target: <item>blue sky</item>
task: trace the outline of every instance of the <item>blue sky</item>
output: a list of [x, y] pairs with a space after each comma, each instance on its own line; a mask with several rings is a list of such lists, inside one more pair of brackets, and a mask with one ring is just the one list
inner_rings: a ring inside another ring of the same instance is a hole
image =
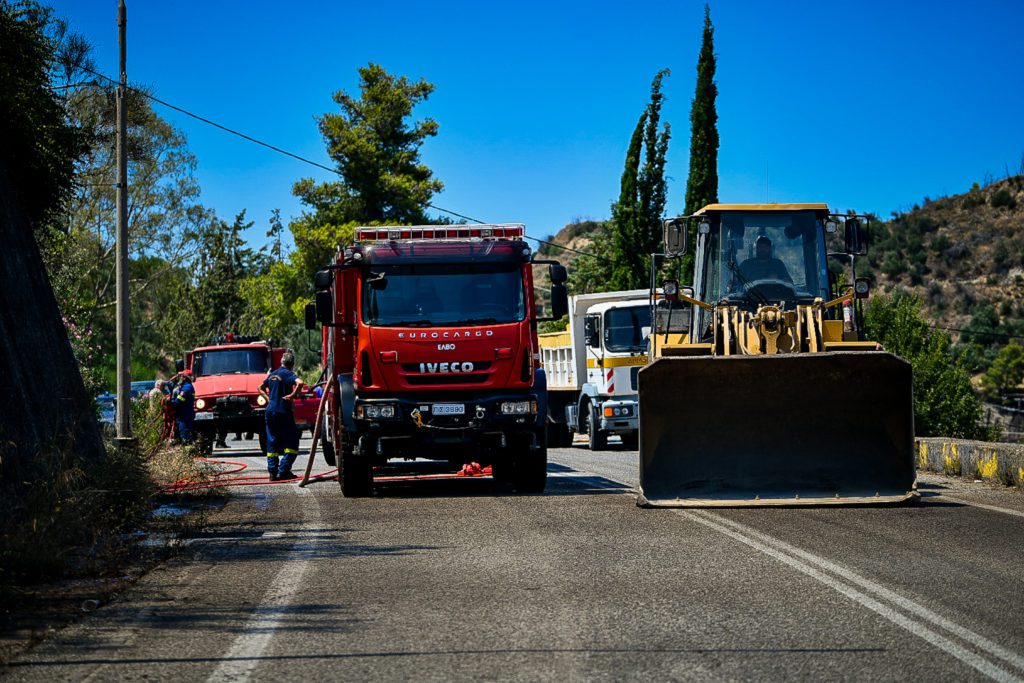
[[[415, 113], [439, 121], [440, 134], [423, 145], [422, 158], [446, 185], [435, 204], [490, 222], [526, 222], [529, 234], [544, 238], [575, 218], [605, 218], [617, 194], [628, 138], [647, 100], [651, 78], [662, 67], [670, 68], [662, 117], [673, 126], [667, 166], [670, 215], [682, 211], [689, 152], [689, 117], [704, 2], [362, 2], [196, 1], [128, 0], [129, 79], [151, 86], [158, 97], [301, 155], [330, 165], [313, 117], [337, 109], [330, 97], [338, 89], [357, 91], [357, 69], [374, 60], [393, 73], [434, 82], [436, 91]], [[720, 199], [729, 202], [824, 201], [837, 210], [854, 209], [886, 215], [922, 200], [965, 191], [974, 182], [1018, 172], [1024, 156], [1023, 3], [1012, 0], [961, 2], [728, 2], [711, 2], [717, 57]], [[302, 176], [327, 180], [333, 176], [160, 107], [158, 111], [185, 132], [196, 158], [203, 202], [228, 219], [244, 207], [257, 223], [250, 239], [261, 244], [271, 210], [279, 207], [286, 219], [303, 211], [290, 186]], [[116, 0], [59, 0], [55, 10], [94, 44], [98, 68], [113, 77], [117, 70]]]

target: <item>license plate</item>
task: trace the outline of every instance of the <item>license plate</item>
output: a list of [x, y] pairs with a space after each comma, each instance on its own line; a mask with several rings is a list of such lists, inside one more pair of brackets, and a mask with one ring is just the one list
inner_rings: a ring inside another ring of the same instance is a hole
[[463, 415], [465, 412], [465, 408], [464, 404], [434, 404], [432, 408], [433, 415]]
[[195, 414], [195, 420], [212, 420], [214, 416], [209, 412], [201, 412]]

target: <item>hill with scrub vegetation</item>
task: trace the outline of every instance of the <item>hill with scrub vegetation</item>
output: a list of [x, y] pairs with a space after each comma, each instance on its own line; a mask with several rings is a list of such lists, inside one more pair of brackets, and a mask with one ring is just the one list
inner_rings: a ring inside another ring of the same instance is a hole
[[1024, 175], [1016, 175], [981, 186], [976, 184], [965, 193], [934, 199], [927, 198], [907, 212], [894, 214], [889, 221], [872, 221], [872, 242], [867, 263], [859, 266], [859, 274], [874, 277], [877, 291], [906, 290], [921, 298], [923, 313], [935, 326], [950, 331], [957, 354], [972, 372], [982, 372], [989, 367], [1001, 348], [1016, 337], [1024, 337]]

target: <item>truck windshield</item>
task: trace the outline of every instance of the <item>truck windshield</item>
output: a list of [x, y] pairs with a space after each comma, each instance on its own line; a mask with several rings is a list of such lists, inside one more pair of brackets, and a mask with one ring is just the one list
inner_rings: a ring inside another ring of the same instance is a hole
[[395, 265], [369, 269], [364, 275], [363, 292], [363, 319], [367, 324], [382, 326], [410, 326], [475, 325], [518, 322], [525, 318], [525, 302], [523, 277], [520, 264], [464, 264]]
[[827, 275], [825, 271], [822, 226], [813, 211], [743, 212], [722, 212], [720, 221], [707, 236], [705, 291], [701, 293], [702, 300], [712, 302], [726, 299], [735, 302], [760, 303], [790, 301], [807, 301], [819, 296], [827, 297]]
[[197, 376], [204, 376], [228, 374], [269, 373], [269, 361], [267, 349], [258, 348], [248, 348], [246, 349], [227, 349], [196, 352], [193, 361], [193, 371]]
[[608, 351], [619, 352], [638, 352], [646, 350], [646, 341], [643, 335], [643, 328], [650, 328], [650, 308], [646, 304], [635, 306], [611, 309], [605, 312], [604, 321], [604, 339], [605, 347]]

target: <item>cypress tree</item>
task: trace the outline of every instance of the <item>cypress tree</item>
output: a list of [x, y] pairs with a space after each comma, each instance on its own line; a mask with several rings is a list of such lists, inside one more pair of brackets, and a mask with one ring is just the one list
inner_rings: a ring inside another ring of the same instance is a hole
[[663, 78], [670, 73], [667, 68], [657, 73], [652, 82], [651, 97], [632, 134], [621, 179], [619, 200], [612, 206], [612, 252], [613, 264], [610, 282], [611, 290], [645, 288], [648, 284], [649, 254], [659, 249], [661, 238], [660, 223], [666, 200], [666, 185], [664, 177], [665, 157], [670, 137], [670, 126], [665, 122], [659, 129], [660, 111], [664, 98], [661, 92]]
[[[691, 215], [704, 206], [718, 201], [717, 155], [719, 144], [716, 105], [717, 87], [714, 80], [716, 64], [713, 44], [714, 30], [710, 17], [710, 9], [706, 4], [701, 48], [697, 65], [697, 79], [695, 93], [690, 112], [691, 130], [690, 162], [685, 201], [685, 214]], [[692, 253], [683, 260], [684, 280], [692, 280], [693, 260]], [[691, 228], [690, 245], [696, 244], [695, 228]]]

